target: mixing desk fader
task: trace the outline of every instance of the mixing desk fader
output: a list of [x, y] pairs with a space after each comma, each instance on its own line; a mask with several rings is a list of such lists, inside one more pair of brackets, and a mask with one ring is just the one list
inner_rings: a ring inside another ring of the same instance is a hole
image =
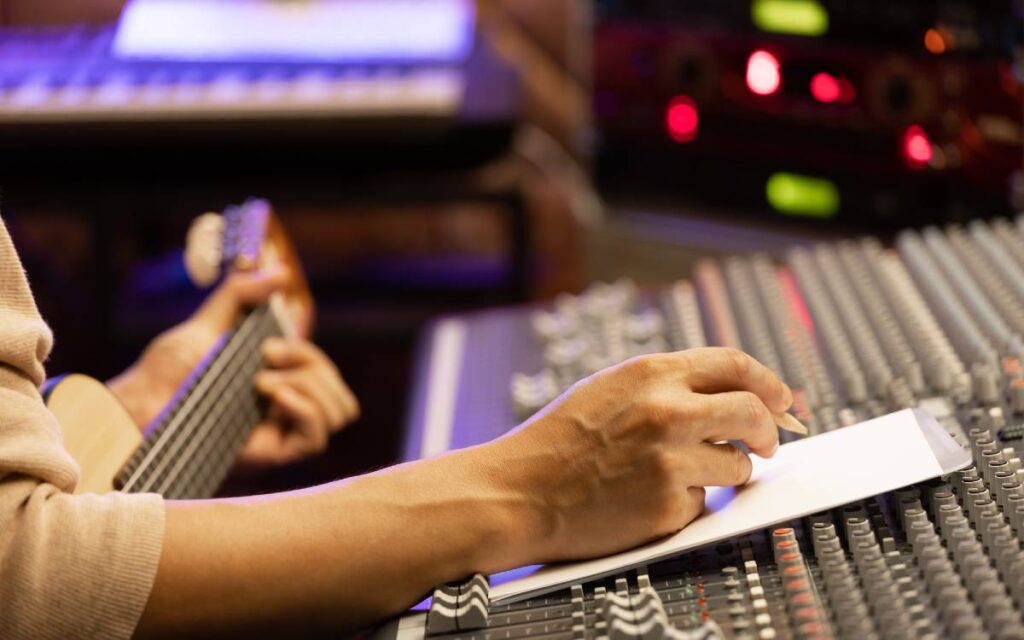
[[431, 612], [408, 615], [383, 632], [408, 637], [615, 639], [638, 638], [1024, 638], [1024, 490], [1020, 456], [1024, 444], [1024, 217], [902, 233], [889, 248], [872, 238], [793, 248], [780, 264], [761, 254], [702, 263], [688, 280], [660, 290], [642, 290], [628, 282], [595, 285], [578, 296], [563, 296], [548, 307], [499, 310], [440, 320], [427, 336], [406, 451], [409, 459], [493, 439], [552, 400], [576, 380], [634, 355], [708, 345], [742, 348], [780, 374], [795, 391], [794, 413], [817, 435], [902, 408], [922, 406], [973, 453], [974, 465], [964, 471], [752, 534], [553, 595], [511, 604], [479, 605], [474, 619], [458, 617], [436, 596]]

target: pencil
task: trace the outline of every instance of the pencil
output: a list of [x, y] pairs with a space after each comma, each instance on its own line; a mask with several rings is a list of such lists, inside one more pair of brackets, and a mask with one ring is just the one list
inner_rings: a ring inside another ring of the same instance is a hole
[[796, 434], [805, 435], [809, 434], [807, 427], [791, 414], [784, 412], [772, 414], [779, 428]]

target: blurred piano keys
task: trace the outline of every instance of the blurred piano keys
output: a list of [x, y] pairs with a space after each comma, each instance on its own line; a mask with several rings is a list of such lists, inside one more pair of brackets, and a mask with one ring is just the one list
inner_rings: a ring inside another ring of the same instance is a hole
[[[0, 171], [8, 180], [23, 175], [80, 173], [89, 165], [106, 172], [137, 171], [136, 151], [154, 156], [161, 171], [194, 153], [212, 166], [245, 164], [248, 155], [237, 150], [277, 146], [282, 164], [291, 168], [306, 159], [313, 168], [328, 169], [349, 157], [362, 165], [374, 158], [391, 167], [415, 151], [431, 161], [468, 166], [503, 153], [519, 114], [519, 77], [477, 30], [474, 3], [467, 0], [424, 0], [410, 13], [408, 0], [355, 0], [305, 4], [282, 22], [280, 3], [254, 2], [170, 3], [150, 0], [128, 4], [120, 24], [0, 28], [0, 143], [9, 153], [0, 162]], [[181, 40], [194, 48], [167, 46], [175, 40], [158, 28], [160, 18], [170, 10], [199, 25], [205, 10], [210, 24]], [[216, 26], [228, 23], [235, 14], [239, 33], [224, 38], [230, 46], [216, 46]], [[396, 22], [395, 15], [411, 15], [432, 31], [413, 38], [414, 18]], [[353, 20], [359, 27], [338, 28], [335, 40], [323, 22], [344, 25]], [[283, 45], [265, 37], [280, 21]], [[265, 166], [265, 155], [253, 164]]]

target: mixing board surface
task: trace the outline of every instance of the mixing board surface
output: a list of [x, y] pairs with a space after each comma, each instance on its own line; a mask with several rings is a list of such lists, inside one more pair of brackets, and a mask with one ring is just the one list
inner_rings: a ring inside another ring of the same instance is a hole
[[1024, 638], [1024, 554], [1024, 492], [1020, 453], [1024, 448], [1024, 217], [952, 228], [904, 232], [889, 249], [872, 238], [792, 249], [781, 264], [759, 254], [700, 264], [692, 278], [662, 290], [644, 291], [627, 282], [595, 286], [578, 296], [562, 296], [550, 308], [502, 310], [440, 321], [428, 335], [407, 449], [409, 459], [487, 441], [534, 413], [581, 377], [635, 355], [707, 345], [733, 346], [747, 351], [783, 376], [795, 391], [794, 412], [816, 435], [906, 407], [924, 407], [974, 454], [974, 466], [952, 475], [746, 536], [549, 597], [498, 606], [488, 601], [485, 579], [435, 592], [431, 611], [396, 621], [384, 635], [482, 638], [550, 637], [563, 638]]

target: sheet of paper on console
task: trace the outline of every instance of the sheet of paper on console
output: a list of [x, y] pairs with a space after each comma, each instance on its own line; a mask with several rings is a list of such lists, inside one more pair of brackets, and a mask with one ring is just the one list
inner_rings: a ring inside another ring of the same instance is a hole
[[971, 453], [956, 443], [936, 420], [924, 411], [907, 409], [834, 431], [783, 445], [772, 459], [753, 458], [752, 480], [742, 488], [708, 488], [705, 513], [679, 533], [662, 540], [612, 556], [587, 561], [527, 568], [492, 577], [491, 602], [520, 600], [591, 579], [615, 573], [745, 533], [921, 482], [970, 465]]

